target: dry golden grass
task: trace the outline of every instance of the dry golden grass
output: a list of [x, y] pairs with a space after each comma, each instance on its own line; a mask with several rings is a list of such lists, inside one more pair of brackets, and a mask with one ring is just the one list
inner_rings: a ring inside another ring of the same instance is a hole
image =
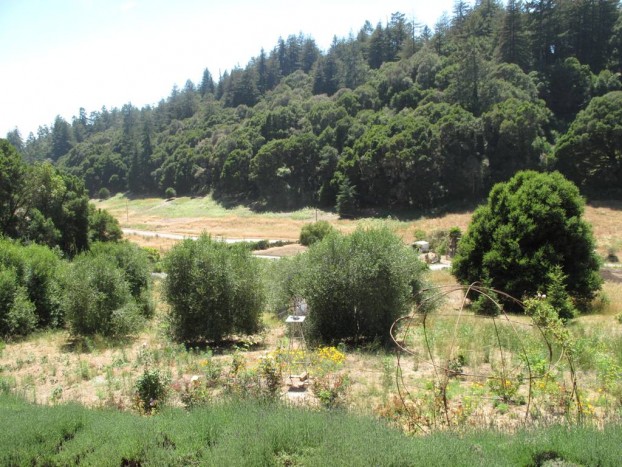
[[[415, 231], [432, 232], [458, 226], [464, 233], [472, 217], [472, 212], [449, 213], [436, 217], [421, 217], [406, 221], [367, 219], [341, 219], [334, 213], [308, 208], [293, 212], [283, 213], [276, 212], [256, 213], [245, 207], [226, 208], [218, 204], [209, 196], [201, 198], [178, 198], [174, 200], [163, 200], [158, 198], [130, 199], [118, 195], [106, 201], [94, 201], [97, 207], [106, 209], [119, 220], [122, 227], [159, 233], [171, 233], [183, 235], [197, 235], [206, 232], [213, 236], [238, 239], [252, 238], [297, 241], [302, 226], [316, 220], [326, 220], [343, 233], [352, 232], [357, 226], [382, 222], [390, 226], [407, 242], [413, 241]], [[622, 201], [608, 201], [586, 205], [585, 219], [592, 225], [599, 255], [604, 258], [611, 249], [622, 252]], [[165, 252], [178, 241], [160, 237], [150, 237], [139, 235], [127, 235], [130, 240], [142, 246], [149, 246]]]
[[[622, 280], [613, 281], [611, 280], [606, 280], [603, 284], [602, 290], [600, 295], [596, 300], [596, 306], [598, 314], [594, 316], [603, 316], [610, 317], [622, 313]], [[622, 270], [619, 270], [619, 277], [622, 278]]]
[[622, 202], [618, 201], [609, 201], [605, 202], [596, 202], [587, 206], [585, 212], [585, 218], [592, 226], [597, 245], [598, 254], [605, 258], [611, 248], [615, 249], [620, 256], [622, 252]]
[[125, 233], [124, 236], [126, 239], [142, 247], [146, 247], [153, 248], [157, 250], [161, 253], [167, 252], [169, 250], [176, 244], [180, 241], [178, 240], [156, 236], [150, 236], [142, 235], [134, 233]]

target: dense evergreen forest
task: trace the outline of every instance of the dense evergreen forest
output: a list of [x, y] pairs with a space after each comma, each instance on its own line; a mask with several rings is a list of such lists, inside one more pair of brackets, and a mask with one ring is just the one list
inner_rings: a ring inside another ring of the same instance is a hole
[[410, 22], [403, 13], [394, 13], [386, 24], [364, 24], [357, 35], [334, 39], [328, 51], [319, 50], [313, 38], [299, 33], [280, 40], [271, 51], [262, 50], [243, 67], [236, 68], [215, 79], [207, 68], [199, 85], [189, 81], [153, 107], [137, 108], [130, 104], [87, 114], [83, 109], [69, 122], [60, 117], [24, 140], [17, 129], [6, 136], [28, 162], [51, 160], [58, 168], [83, 179], [90, 194], [128, 191], [135, 195], [162, 194], [171, 187], [180, 195], [212, 193], [218, 199], [283, 210], [303, 205], [319, 205], [350, 214], [360, 208], [425, 209], [483, 197], [494, 183], [508, 179], [519, 169], [558, 170], [576, 183], [587, 197], [622, 197], [622, 18], [619, 0], [548, 0], [516, 1], [476, 0], [474, 5], [457, 0], [451, 16], [445, 15], [431, 28]]

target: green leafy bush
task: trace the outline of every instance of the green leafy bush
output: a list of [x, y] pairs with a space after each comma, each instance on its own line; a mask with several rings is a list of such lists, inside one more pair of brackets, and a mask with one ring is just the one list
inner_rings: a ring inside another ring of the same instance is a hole
[[89, 242], [115, 242], [121, 240], [123, 233], [120, 227], [118, 220], [111, 215], [108, 211], [101, 209], [96, 209], [94, 205], [90, 204], [89, 207]]
[[453, 263], [453, 272], [461, 283], [484, 282], [519, 299], [525, 296], [533, 296], [553, 282], [551, 272], [560, 267], [563, 278], [563, 286], [569, 295], [577, 301], [588, 303], [600, 287], [602, 280], [599, 275], [599, 261], [594, 251], [595, 247], [590, 226], [582, 219], [584, 203], [576, 186], [557, 173], [540, 173], [527, 171], [518, 173], [506, 183], [498, 183], [490, 192], [487, 205], [477, 208], [467, 232], [459, 243], [457, 254]]
[[304, 264], [302, 292], [311, 310], [308, 320], [311, 332], [317, 338], [326, 342], [344, 339], [377, 338], [386, 343], [390, 340], [389, 329], [394, 320], [411, 309], [414, 294], [421, 289], [423, 272], [426, 267], [419, 261], [415, 252], [403, 243], [401, 239], [386, 227], [366, 229], [359, 228], [351, 235], [332, 234], [310, 248]]
[[331, 233], [335, 231], [335, 230], [329, 222], [325, 221], [317, 221], [317, 222], [304, 225], [301, 230], [299, 238], [300, 243], [305, 246], [309, 246], [321, 240]]
[[102, 187], [98, 192], [98, 198], [101, 200], [107, 200], [111, 195], [109, 189], [105, 187]]
[[567, 292], [565, 286], [565, 282], [567, 277], [562, 271], [561, 266], [557, 265], [552, 268], [547, 277], [548, 279], [548, 283], [546, 289], [546, 300], [556, 311], [558, 315], [561, 319], [566, 320], [574, 318], [578, 313]]
[[102, 255], [95, 255], [83, 254], [76, 258], [65, 276], [63, 303], [66, 321], [69, 325], [72, 332], [78, 335], [87, 335], [100, 334], [110, 336], [117, 336], [126, 335], [136, 331], [143, 322], [140, 310], [132, 296], [130, 286], [125, 277], [124, 271], [116, 265], [113, 259]]
[[151, 295], [151, 271], [148, 252], [134, 244], [125, 241], [117, 243], [95, 243], [91, 248], [91, 254], [95, 256], [103, 256], [109, 258], [123, 271], [125, 280], [128, 282], [130, 293], [141, 309], [141, 313], [146, 317], [151, 317], [155, 311], [155, 307]]
[[168, 187], [165, 191], [165, 197], [168, 199], [176, 198], [177, 194], [176, 190], [172, 187]]
[[13, 270], [15, 275], [16, 284], [25, 291], [28, 301], [34, 303], [35, 323], [36, 327], [50, 326], [55, 327], [63, 324], [62, 311], [60, 305], [60, 291], [59, 279], [66, 264], [60, 258], [57, 251], [52, 250], [45, 246], [33, 244], [25, 246], [10, 240], [0, 240], [0, 269], [5, 268]]
[[135, 394], [137, 406], [141, 412], [149, 414], [160, 408], [165, 401], [168, 394], [168, 386], [170, 382], [169, 378], [157, 369], [145, 369], [143, 373], [137, 380], [135, 386]]
[[35, 329], [37, 322], [37, 318], [35, 312], [35, 306], [28, 298], [26, 289], [18, 284], [17, 275], [14, 270], [0, 267], [0, 335], [26, 335], [31, 333]]
[[145, 253], [148, 261], [149, 267], [152, 272], [162, 272], [161, 256], [159, 251], [155, 248], [151, 247], [142, 247], [142, 249]]
[[502, 310], [499, 298], [497, 294], [491, 291], [488, 291], [485, 296], [484, 294], [479, 294], [476, 299], [472, 302], [471, 308], [475, 314], [495, 317], [500, 315]]
[[168, 274], [164, 287], [164, 295], [170, 306], [170, 330], [174, 339], [181, 342], [217, 341], [232, 333], [251, 334], [259, 329], [259, 317], [264, 301], [262, 282], [258, 260], [251, 255], [248, 249], [240, 245], [227, 245], [226, 243], [212, 240], [209, 236], [203, 235], [197, 241], [186, 240], [178, 244], [170, 251], [165, 259], [165, 270]]
[[24, 285], [28, 291], [28, 297], [34, 304], [38, 320], [37, 325], [41, 327], [49, 326], [58, 327], [64, 324], [60, 302], [62, 292], [59, 281], [67, 264], [58, 256], [58, 250], [54, 251], [44, 246], [32, 244], [25, 247], [22, 254], [26, 257], [27, 270]]
[[304, 255], [297, 255], [293, 257], [285, 257], [277, 261], [266, 262], [263, 273], [264, 287], [268, 309], [272, 310], [278, 315], [284, 315], [292, 303], [292, 298], [302, 296], [302, 287], [303, 279], [301, 273], [306, 266], [306, 259]]

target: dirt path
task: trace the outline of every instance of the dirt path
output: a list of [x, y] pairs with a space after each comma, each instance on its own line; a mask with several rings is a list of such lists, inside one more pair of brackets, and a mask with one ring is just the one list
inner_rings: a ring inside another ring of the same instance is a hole
[[[164, 232], [123, 228], [122, 230], [125, 236], [158, 237], [175, 240], [193, 239], [195, 240], [199, 237], [196, 235], [188, 235]], [[213, 236], [217, 239], [226, 243], [255, 242], [261, 241], [266, 239], [258, 238], [225, 238], [221, 236]], [[268, 243], [274, 243], [280, 240], [268, 239], [267, 238]]]
[[[122, 230], [126, 239], [141, 246], [155, 247], [161, 251], [165, 251], [169, 249], [176, 243], [185, 239], [192, 239], [196, 240], [199, 237], [195, 235], [185, 235], [168, 232], [161, 232], [124, 228]], [[307, 248], [297, 243], [287, 245], [279, 246], [253, 252], [253, 255], [267, 259], [277, 259], [283, 257], [287, 257], [294, 256], [301, 252], [306, 251]], [[227, 243], [252, 242], [260, 241], [265, 239], [253, 238], [228, 238], [216, 237], [217, 239]], [[279, 241], [273, 239], [267, 241], [271, 244]]]

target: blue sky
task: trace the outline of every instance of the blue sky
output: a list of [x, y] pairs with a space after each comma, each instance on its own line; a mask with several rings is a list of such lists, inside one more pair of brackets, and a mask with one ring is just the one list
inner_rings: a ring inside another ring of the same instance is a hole
[[432, 27], [444, 11], [451, 13], [453, 0], [297, 0], [231, 0], [225, 1], [191, 0], [0, 0], [0, 137], [18, 126], [24, 139], [41, 125], [50, 125], [58, 114], [69, 120], [83, 106], [88, 113], [107, 107], [119, 107], [128, 102], [140, 107], [167, 97], [175, 83], [181, 88], [188, 78], [198, 83], [206, 66], [215, 78], [222, 72], [237, 65], [243, 66], [263, 48], [271, 50], [279, 38], [300, 32], [313, 37], [322, 50], [328, 48], [333, 36], [345, 37], [351, 32], [356, 33], [366, 20], [385, 23], [393, 12], [400, 11], [409, 18]]

